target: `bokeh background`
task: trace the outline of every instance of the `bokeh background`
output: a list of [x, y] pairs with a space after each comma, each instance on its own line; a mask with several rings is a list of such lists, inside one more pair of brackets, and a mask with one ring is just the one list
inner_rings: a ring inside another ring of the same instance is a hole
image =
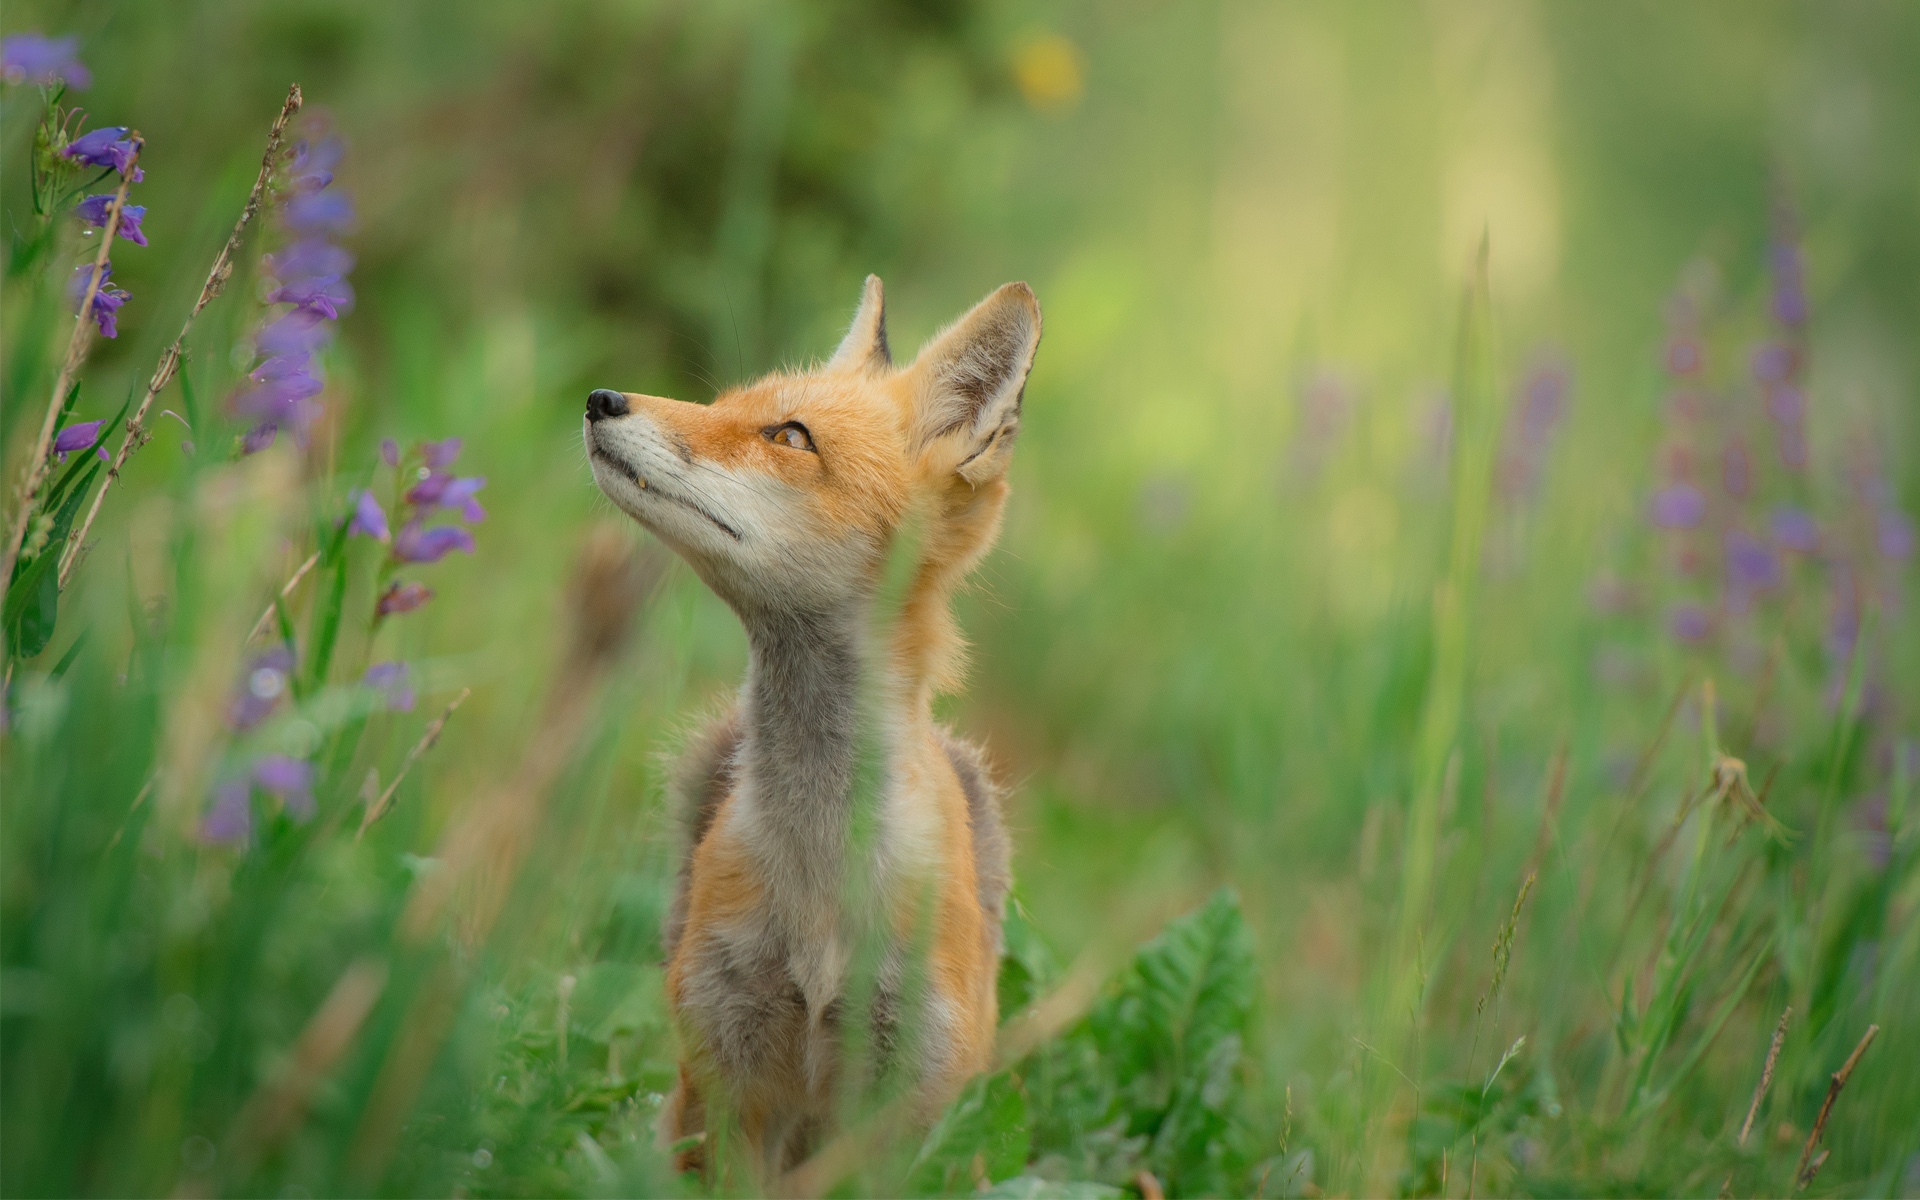
[[[165, 422], [111, 499], [50, 651], [18, 666], [5, 772], [5, 1182], [8, 1193], [226, 1188], [542, 1191], [591, 1188], [600, 1162], [574, 1145], [582, 1071], [624, 1080], [633, 1129], [673, 1053], [654, 998], [622, 1032], [558, 1055], [515, 1123], [445, 1098], [490, 1075], [486, 1035], [459, 1041], [375, 1168], [362, 1146], [387, 1044], [354, 1051], [263, 1176], [226, 1174], [224, 1129], [349, 964], [384, 940], [441, 835], [523, 758], [566, 641], [566, 578], [587, 530], [618, 516], [593, 488], [578, 442], [583, 396], [597, 386], [692, 399], [831, 350], [870, 270], [886, 280], [894, 347], [905, 351], [1002, 281], [1029, 280], [1048, 323], [1029, 389], [1005, 535], [959, 607], [974, 650], [970, 687], [945, 707], [1008, 781], [1020, 901], [1040, 953], [1062, 967], [1234, 885], [1251, 929], [1260, 982], [1241, 1080], [1255, 1132], [1311, 1156], [1297, 1188], [1466, 1193], [1469, 1180], [1420, 1137], [1421, 1081], [1480, 1077], [1518, 1035], [1534, 1107], [1486, 1136], [1500, 1189], [1553, 1193], [1717, 1191], [1727, 1160], [1782, 1189], [1833, 1071], [1871, 1021], [1883, 1027], [1837, 1110], [1818, 1190], [1920, 1194], [1920, 988], [1907, 782], [1919, 768], [1920, 634], [1912, 614], [1920, 232], [1920, 9], [1889, 3], [653, 3], [14, 3], [4, 29], [78, 35], [95, 83], [69, 100], [144, 133], [148, 250], [116, 253], [114, 278], [135, 296], [87, 369], [87, 417], [146, 378], [231, 222], [288, 82], [348, 148], [335, 185], [353, 198], [356, 307], [340, 321], [314, 441], [223, 468], [221, 438]], [[148, 848], [145, 913], [101, 907], [112, 832], [177, 729], [168, 697], [228, 682], [241, 642], [206, 647], [230, 608], [244, 626], [315, 544], [310, 526], [374, 468], [379, 440], [456, 437], [486, 486], [477, 552], [433, 567], [434, 602], [383, 629], [379, 655], [415, 665], [421, 706], [379, 736], [382, 773], [459, 688], [474, 689], [374, 836], [304, 846], [265, 902], [226, 849]], [[550, 1030], [556, 979], [620, 963], [618, 991], [647, 989], [674, 851], [662, 758], [739, 678], [745, 646], [726, 609], [674, 566], [581, 733], [510, 911], [528, 914], [466, 992]], [[1657, 1046], [1634, 1026], [1701, 869], [1669, 846], [1703, 780], [1704, 681], [1718, 689], [1720, 736], [1795, 839], [1756, 847]], [[142, 613], [175, 612], [182, 553], [206, 592], [169, 654], [215, 658], [120, 703]], [[238, 285], [195, 329], [189, 373], [208, 398], [230, 390], [260, 293]], [[23, 283], [8, 279], [6, 441], [11, 481], [52, 377], [23, 347]], [[1755, 1149], [1725, 1160], [1781, 1007], [1800, 1010]], [[10, 87], [3, 112], [7, 221], [21, 224], [37, 91]], [[1790, 346], [1808, 449], [1801, 463], [1756, 357]], [[1650, 1108], [1623, 1081], [1670, 1043], [1700, 1048]], [[1498, 935], [1533, 872], [1500, 1001], [1477, 1023]], [[1662, 491], [1684, 483], [1712, 497], [1705, 526], [1660, 528]], [[208, 506], [209, 470], [231, 473], [238, 514], [179, 549]], [[1445, 580], [1470, 593], [1455, 689], [1445, 666]], [[1820, 521], [1818, 553], [1775, 536], [1783, 508]], [[244, 895], [259, 901], [245, 972], [229, 964]], [[1726, 538], [1748, 530], [1773, 565], [1748, 578]], [[1483, 529], [1466, 582], [1453, 559], [1464, 512]], [[93, 640], [70, 678], [45, 678], [83, 626]], [[1426, 856], [1418, 921], [1404, 914], [1410, 853]], [[399, 1002], [372, 1026], [404, 1040]]]

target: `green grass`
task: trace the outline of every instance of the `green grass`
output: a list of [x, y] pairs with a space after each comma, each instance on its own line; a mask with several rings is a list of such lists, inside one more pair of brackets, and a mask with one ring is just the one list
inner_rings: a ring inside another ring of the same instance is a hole
[[[603, 385], [688, 397], [830, 349], [869, 269], [887, 279], [895, 347], [904, 351], [999, 282], [1028, 278], [1047, 312], [1002, 543], [960, 605], [973, 679], [944, 714], [989, 745], [1011, 792], [1018, 897], [1000, 989], [1009, 1022], [1062, 988], [1081, 997], [1019, 1060], [976, 1082], [930, 1132], [849, 1116], [864, 1142], [835, 1194], [1139, 1194], [1144, 1171], [1172, 1194], [1786, 1194], [1834, 1070], [1879, 1025], [1827, 1124], [1815, 1194], [1920, 1195], [1920, 974], [1914, 562], [1875, 549], [1882, 514], [1918, 512], [1910, 325], [1920, 316], [1918, 23], [1896, 8], [1537, 5], [1481, 22], [1462, 10], [975, 4], [435, 6], [199, 2], [172, 6], [10, 5], [4, 29], [81, 34], [90, 121], [140, 128], [149, 249], [116, 248], [114, 277], [135, 296], [85, 369], [73, 419], [112, 418], [173, 335], [249, 187], [266, 127], [290, 79], [350, 142], [337, 185], [357, 201], [355, 310], [341, 321], [312, 448], [236, 458], [224, 405], [260, 301], [253, 241], [233, 286], [194, 326], [184, 378], [159, 399], [195, 427], [163, 420], [106, 503], [92, 549], [55, 605], [22, 574], [7, 602], [7, 729], [0, 737], [0, 1193], [27, 1194], [703, 1194], [654, 1148], [652, 1121], [675, 1070], [658, 943], [677, 856], [664, 757], [738, 679], [745, 653], [733, 618], [679, 566], [636, 603], [631, 638], [582, 658], [570, 573], [587, 545], [644, 543], [593, 490], [576, 442], [584, 392]], [[465, 438], [461, 469], [488, 476], [477, 550], [410, 573], [438, 592], [425, 608], [370, 627], [379, 553], [337, 526], [387, 438]], [[10, 85], [0, 99], [0, 188], [10, 245], [0, 324], [7, 480], [17, 479], [67, 341], [59, 290], [84, 244], [69, 220], [37, 244], [26, 170], [39, 93]], [[1668, 634], [1674, 605], [1719, 602], [1721, 542], [1647, 525], [1680, 446], [1723, 521], [1761, 533], [1780, 504], [1818, 516], [1821, 553], [1783, 555], [1781, 581], [1698, 643]], [[1796, 332], [1770, 315], [1769, 238], [1804, 248], [1809, 470], [1783, 470], [1749, 355]], [[214, 781], [273, 750], [315, 762], [317, 815], [302, 823], [263, 801], [249, 847], [206, 846], [195, 835]], [[260, 611], [315, 550], [323, 559], [271, 622], [297, 650], [296, 694], [244, 735], [223, 722]], [[1541, 363], [1570, 370], [1566, 409], [1522, 488], [1505, 473]], [[433, 718], [473, 691], [395, 789], [393, 810], [358, 838], [370, 771], [384, 790]], [[1691, 381], [1662, 368], [1679, 296], [1696, 303], [1707, 370]], [[354, 681], [375, 660], [411, 663], [420, 703], [386, 713]], [[475, 829], [523, 830], [492, 894], [462, 871]], [[1746, 1143], [1736, 1142], [1782, 1009], [1792, 1009], [1775, 1074]], [[1752, 453], [1753, 494], [1725, 496], [1719, 454], [1735, 438]], [[449, 924], [408, 917], [449, 878]], [[49, 511], [99, 483], [82, 455]], [[1077, 48], [1081, 91], [1061, 81], [1056, 32]], [[1848, 595], [1863, 615], [1856, 640], [1833, 636]], [[737, 1163], [714, 1190], [754, 1190]]]

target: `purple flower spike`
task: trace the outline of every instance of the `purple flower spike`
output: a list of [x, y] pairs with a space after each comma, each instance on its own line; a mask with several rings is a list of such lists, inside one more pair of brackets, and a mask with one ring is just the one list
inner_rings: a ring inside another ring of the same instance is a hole
[[1674, 606], [1669, 615], [1669, 631], [1675, 638], [1684, 642], [1695, 643], [1705, 640], [1712, 632], [1712, 618], [1706, 609], [1699, 605], [1690, 603]]
[[380, 450], [380, 454], [383, 461], [390, 467], [398, 467], [400, 459], [399, 447], [392, 438], [382, 439]]
[[357, 493], [352, 516], [347, 527], [349, 535], [369, 536], [385, 542], [390, 536], [390, 529], [385, 511], [370, 491], [363, 490]]
[[1698, 525], [1706, 514], [1706, 498], [1698, 488], [1684, 483], [1669, 486], [1656, 493], [1652, 499], [1650, 517], [1656, 527], [1671, 529], [1688, 529]]
[[486, 483], [485, 477], [464, 477], [455, 479], [442, 493], [439, 500], [440, 507], [460, 510], [464, 518], [471, 523], [479, 523], [485, 519], [486, 513], [476, 498], [476, 494]]
[[475, 543], [470, 533], [457, 526], [443, 526], [426, 529], [416, 520], [407, 524], [394, 539], [393, 554], [398, 561], [414, 563], [430, 563], [439, 561], [455, 549], [471, 554], [475, 552]]
[[1805, 470], [1808, 464], [1808, 449], [1804, 431], [1796, 425], [1782, 427], [1778, 432], [1778, 448], [1781, 461], [1784, 466], [1796, 472]]
[[1751, 457], [1743, 443], [1736, 440], [1726, 445], [1722, 458], [1722, 480], [1724, 489], [1729, 496], [1738, 499], [1744, 499], [1751, 490], [1752, 478]]
[[263, 263], [271, 275], [285, 285], [306, 279], [330, 276], [344, 277], [352, 268], [355, 260], [351, 253], [318, 237], [309, 237], [294, 243], [277, 253], [264, 256]]
[[257, 725], [272, 713], [282, 696], [288, 691], [294, 659], [291, 649], [283, 644], [271, 647], [253, 658], [248, 664], [238, 693], [229, 708], [228, 722], [235, 730], [244, 731]]
[[1882, 510], [1877, 517], [1876, 544], [1881, 556], [1892, 561], [1904, 561], [1913, 556], [1916, 539], [1914, 526], [1905, 513], [1897, 509], [1889, 507]]
[[[102, 270], [100, 286], [95, 295], [92, 316], [98, 330], [105, 338], [117, 338], [117, 314], [122, 305], [130, 298], [130, 294], [111, 283], [112, 266], [109, 261]], [[93, 264], [83, 264], [77, 268], [69, 283], [68, 292], [76, 316], [84, 306], [87, 290], [93, 279]]]
[[1752, 373], [1757, 381], [1767, 385], [1783, 383], [1789, 380], [1795, 369], [1795, 352], [1789, 347], [1777, 342], [1761, 345], [1752, 356]]
[[289, 816], [303, 822], [313, 816], [315, 809], [312, 793], [313, 769], [310, 763], [281, 754], [265, 755], [254, 763], [252, 774], [253, 782], [266, 791], [280, 797]]
[[355, 221], [352, 201], [342, 192], [322, 191], [294, 197], [287, 202], [282, 211], [282, 221], [287, 228], [299, 234], [343, 233], [349, 230]]
[[[71, 142], [62, 152], [63, 156], [88, 165], [111, 168], [125, 176], [134, 154], [136, 143], [127, 137], [128, 127], [101, 127], [85, 134]], [[136, 169], [132, 177], [133, 182], [141, 182], [145, 172]]]
[[1818, 549], [1820, 537], [1818, 525], [1813, 517], [1803, 509], [1791, 506], [1782, 506], [1773, 512], [1770, 525], [1773, 540], [1784, 549], [1801, 554], [1812, 554]]
[[[113, 193], [98, 193], [88, 197], [74, 208], [75, 215], [84, 223], [102, 229], [107, 223], [110, 208], [115, 197]], [[127, 204], [122, 207], [116, 231], [118, 236], [144, 248], [148, 243], [141, 226], [146, 210], [144, 206]]]
[[1805, 396], [1797, 387], [1784, 383], [1767, 390], [1766, 405], [1768, 415], [1781, 424], [1797, 424], [1805, 417]]
[[316, 192], [327, 188], [333, 180], [334, 173], [344, 155], [344, 143], [336, 136], [327, 136], [316, 141], [302, 140], [296, 144], [289, 174], [296, 189], [308, 192]]
[[268, 298], [269, 303], [291, 303], [303, 310], [314, 312], [330, 320], [337, 319], [341, 313], [350, 311], [353, 306], [354, 294], [349, 284], [336, 275], [328, 275], [299, 280], [276, 289]]
[[456, 460], [462, 449], [463, 439], [454, 437], [435, 442], [421, 442], [420, 447], [425, 463], [430, 469], [437, 470], [447, 468]]
[[1730, 589], [1746, 592], [1764, 591], [1779, 585], [1781, 574], [1778, 558], [1769, 546], [1741, 530], [1728, 531], [1725, 541], [1726, 565]]
[[325, 344], [331, 335], [331, 330], [321, 315], [306, 309], [295, 309], [264, 327], [255, 337], [256, 348], [265, 355], [305, 355]]
[[264, 790], [282, 795], [292, 792], [310, 790], [313, 773], [311, 764], [285, 755], [274, 754], [262, 757], [253, 766], [253, 780]]
[[426, 585], [415, 582], [396, 582], [390, 585], [377, 601], [376, 610], [379, 616], [402, 614], [416, 610], [433, 598], [434, 592]]
[[91, 85], [91, 73], [76, 57], [78, 39], [74, 37], [51, 38], [30, 32], [13, 35], [0, 41], [0, 78], [11, 84], [31, 83], [45, 85], [61, 80], [74, 89], [85, 89]]
[[245, 778], [227, 781], [216, 788], [213, 803], [201, 822], [199, 833], [202, 840], [213, 844], [231, 844], [245, 841], [251, 833], [250, 786]]
[[1673, 338], [1668, 347], [1666, 353], [1666, 365], [1669, 372], [1678, 375], [1694, 374], [1702, 368], [1704, 361], [1703, 351], [1698, 339], [1686, 336]]
[[363, 684], [373, 690], [382, 694], [387, 711], [411, 712], [415, 706], [416, 696], [410, 681], [409, 669], [404, 662], [384, 662], [375, 664], [368, 669], [363, 678]]
[[69, 426], [61, 430], [54, 440], [52, 450], [62, 461], [70, 453], [91, 448], [99, 441], [103, 421], [96, 420]]

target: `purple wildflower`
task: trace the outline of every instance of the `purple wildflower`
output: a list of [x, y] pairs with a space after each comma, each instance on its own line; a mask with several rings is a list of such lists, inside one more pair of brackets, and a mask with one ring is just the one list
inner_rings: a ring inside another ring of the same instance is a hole
[[485, 519], [486, 513], [475, 497], [477, 492], [487, 483], [485, 477], [457, 477], [438, 471], [431, 473], [408, 491], [405, 497], [408, 503], [423, 509], [443, 508], [460, 510], [469, 522], [477, 523]]
[[252, 659], [247, 666], [241, 689], [229, 707], [228, 722], [235, 730], [243, 731], [252, 728], [269, 716], [288, 689], [294, 658], [290, 648], [281, 643], [266, 650]]
[[398, 467], [400, 459], [400, 452], [397, 444], [393, 438], [387, 438], [382, 440], [380, 447], [380, 455], [383, 461], [390, 467]]
[[344, 277], [354, 265], [354, 256], [346, 250], [317, 237], [309, 237], [293, 243], [279, 252], [263, 256], [263, 264], [272, 276], [283, 283], [289, 284], [299, 280], [328, 276]]
[[1698, 488], [1690, 484], [1678, 483], [1662, 489], [1652, 497], [1650, 519], [1657, 527], [1671, 529], [1693, 528], [1701, 522], [1706, 512], [1706, 498]]
[[352, 227], [354, 220], [352, 201], [344, 193], [329, 191], [318, 191], [308, 194], [298, 195], [288, 200], [282, 212], [282, 220], [288, 229], [300, 234], [344, 233]]
[[386, 710], [409, 712], [414, 709], [416, 698], [410, 679], [410, 671], [404, 662], [383, 662], [372, 665], [363, 676], [362, 684], [382, 694]]
[[361, 490], [356, 495], [353, 511], [348, 527], [349, 535], [369, 536], [385, 542], [390, 537], [390, 528], [385, 511], [369, 490]]
[[[71, 453], [95, 447], [100, 439], [100, 431], [105, 421], [97, 420], [69, 426], [61, 430], [53, 441], [52, 450], [62, 462]], [[97, 455], [104, 460], [108, 458], [104, 446], [97, 448]]]
[[[129, 293], [111, 283], [112, 265], [109, 261], [102, 268], [100, 285], [94, 296], [92, 317], [100, 333], [107, 338], [117, 338], [117, 314], [122, 305], [131, 298]], [[83, 264], [77, 267], [68, 284], [68, 295], [76, 316], [85, 305], [87, 291], [93, 280], [93, 264]]]
[[1773, 277], [1772, 311], [1775, 318], [1784, 326], [1797, 327], [1806, 322], [1808, 310], [1804, 287], [1804, 272], [1801, 254], [1798, 245], [1786, 240], [1779, 240], [1771, 247], [1770, 260]]
[[76, 57], [78, 38], [72, 37], [50, 38], [38, 33], [27, 32], [0, 39], [0, 78], [11, 84], [32, 83], [46, 85], [59, 80], [76, 89], [85, 89], [91, 85], [91, 73]]
[[281, 754], [269, 754], [257, 760], [252, 769], [253, 782], [264, 790], [277, 796], [281, 799], [289, 815], [300, 821], [310, 819], [316, 810], [312, 793], [313, 769], [310, 763]]
[[1788, 382], [1767, 389], [1766, 404], [1768, 415], [1783, 425], [1797, 424], [1805, 418], [1805, 398], [1801, 390]]
[[1677, 375], [1688, 375], [1700, 371], [1704, 364], [1704, 352], [1699, 339], [1690, 335], [1681, 335], [1673, 338], [1669, 343], [1666, 351], [1665, 362], [1668, 372]]
[[1802, 509], [1792, 506], [1782, 506], [1775, 509], [1771, 517], [1770, 527], [1773, 540], [1784, 549], [1800, 554], [1812, 554], [1818, 549], [1820, 537], [1818, 525], [1812, 515]]
[[199, 830], [202, 841], [219, 844], [230, 844], [246, 840], [251, 833], [251, 810], [249, 782], [242, 778], [221, 783], [214, 791], [214, 802], [203, 818]]
[[1881, 556], [1891, 561], [1904, 561], [1913, 555], [1916, 539], [1914, 526], [1903, 511], [1892, 507], [1885, 507], [1879, 512], [1876, 524], [1876, 545]]
[[439, 500], [440, 507], [460, 510], [465, 520], [471, 523], [477, 523], [485, 519], [486, 513], [476, 498], [476, 494], [486, 483], [485, 477], [461, 477], [454, 480], [443, 492]]
[[402, 614], [419, 608], [433, 598], [434, 593], [432, 589], [421, 583], [394, 581], [377, 600], [376, 611], [379, 616]]
[[344, 155], [344, 143], [338, 136], [328, 136], [315, 141], [303, 139], [296, 144], [289, 172], [294, 189], [304, 192], [317, 192], [325, 189], [332, 183], [335, 171]]
[[1788, 381], [1795, 373], [1797, 355], [1791, 347], [1778, 342], [1769, 342], [1756, 349], [1753, 354], [1751, 366], [1755, 379], [1762, 384], [1776, 384]]
[[414, 563], [434, 563], [456, 549], [470, 554], [475, 551], [475, 543], [470, 533], [457, 526], [424, 527], [416, 520], [405, 525], [394, 539], [393, 554], [398, 561]]
[[1778, 558], [1768, 545], [1741, 530], [1728, 530], [1725, 540], [1725, 558], [1730, 590], [1742, 592], [1755, 592], [1767, 590], [1779, 584], [1781, 575]]
[[1722, 484], [1727, 494], [1736, 499], [1743, 499], [1751, 492], [1752, 480], [1752, 467], [1751, 458], [1743, 441], [1735, 438], [1726, 445], [1722, 457]]
[[[127, 127], [102, 127], [93, 130], [72, 141], [60, 152], [66, 157], [88, 165], [110, 168], [125, 176], [136, 152], [137, 143], [126, 136], [129, 131]], [[132, 182], [141, 182], [144, 178], [144, 172], [135, 167]]]
[[432, 470], [439, 470], [451, 466], [461, 451], [464, 441], [456, 436], [436, 442], [431, 441], [419, 443], [426, 466]]
[[1777, 442], [1781, 463], [1789, 469], [1797, 472], [1805, 470], [1808, 464], [1808, 449], [1804, 431], [1797, 425], [1789, 425], [1778, 429]]
[[272, 303], [288, 303], [296, 305], [298, 310], [314, 312], [330, 320], [337, 319], [342, 312], [350, 311], [354, 301], [354, 294], [350, 285], [337, 275], [325, 275], [296, 280], [275, 290], [267, 299]]
[[302, 355], [310, 353], [325, 344], [332, 334], [322, 315], [306, 309], [295, 309], [278, 318], [260, 331], [255, 338], [255, 346], [262, 353], [268, 355]]
[[[74, 208], [75, 215], [84, 223], [102, 229], [107, 223], [115, 193], [99, 193], [89, 196]], [[141, 226], [146, 210], [143, 205], [122, 205], [116, 231], [118, 236], [144, 248], [148, 243]]]
[[1675, 606], [1670, 612], [1668, 625], [1670, 633], [1680, 641], [1695, 643], [1705, 640], [1712, 632], [1712, 616], [1705, 608], [1697, 604], [1686, 603]]
[[255, 454], [271, 447], [276, 440], [279, 428], [277, 424], [268, 423], [251, 428], [242, 436], [242, 453], [246, 455]]

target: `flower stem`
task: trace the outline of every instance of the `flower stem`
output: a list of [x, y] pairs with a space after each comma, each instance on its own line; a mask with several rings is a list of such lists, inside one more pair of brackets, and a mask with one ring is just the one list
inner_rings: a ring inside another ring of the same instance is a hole
[[0, 566], [0, 594], [11, 587], [12, 576], [40, 490], [46, 481], [49, 454], [58, 418], [63, 409], [73, 379], [89, 347], [96, 296], [104, 283], [105, 269], [143, 141], [137, 131], [131, 134], [133, 149], [108, 213], [104, 232], [60, 372], [57, 378], [28, 467]]
[[162, 353], [141, 402], [126, 425], [123, 438], [99, 490], [95, 494], [83, 521], [71, 535], [59, 568], [58, 586], [64, 590], [76, 565], [79, 553], [105, 499], [129, 457], [151, 437], [143, 422], [157, 394], [171, 382], [182, 356], [184, 341], [199, 313], [222, 291], [232, 272], [233, 262], [245, 230], [259, 208], [278, 157], [288, 123], [304, 102], [299, 84], [291, 85], [280, 113], [272, 125], [259, 172], [243, 211], [215, 260], [198, 297], [175, 340]]

